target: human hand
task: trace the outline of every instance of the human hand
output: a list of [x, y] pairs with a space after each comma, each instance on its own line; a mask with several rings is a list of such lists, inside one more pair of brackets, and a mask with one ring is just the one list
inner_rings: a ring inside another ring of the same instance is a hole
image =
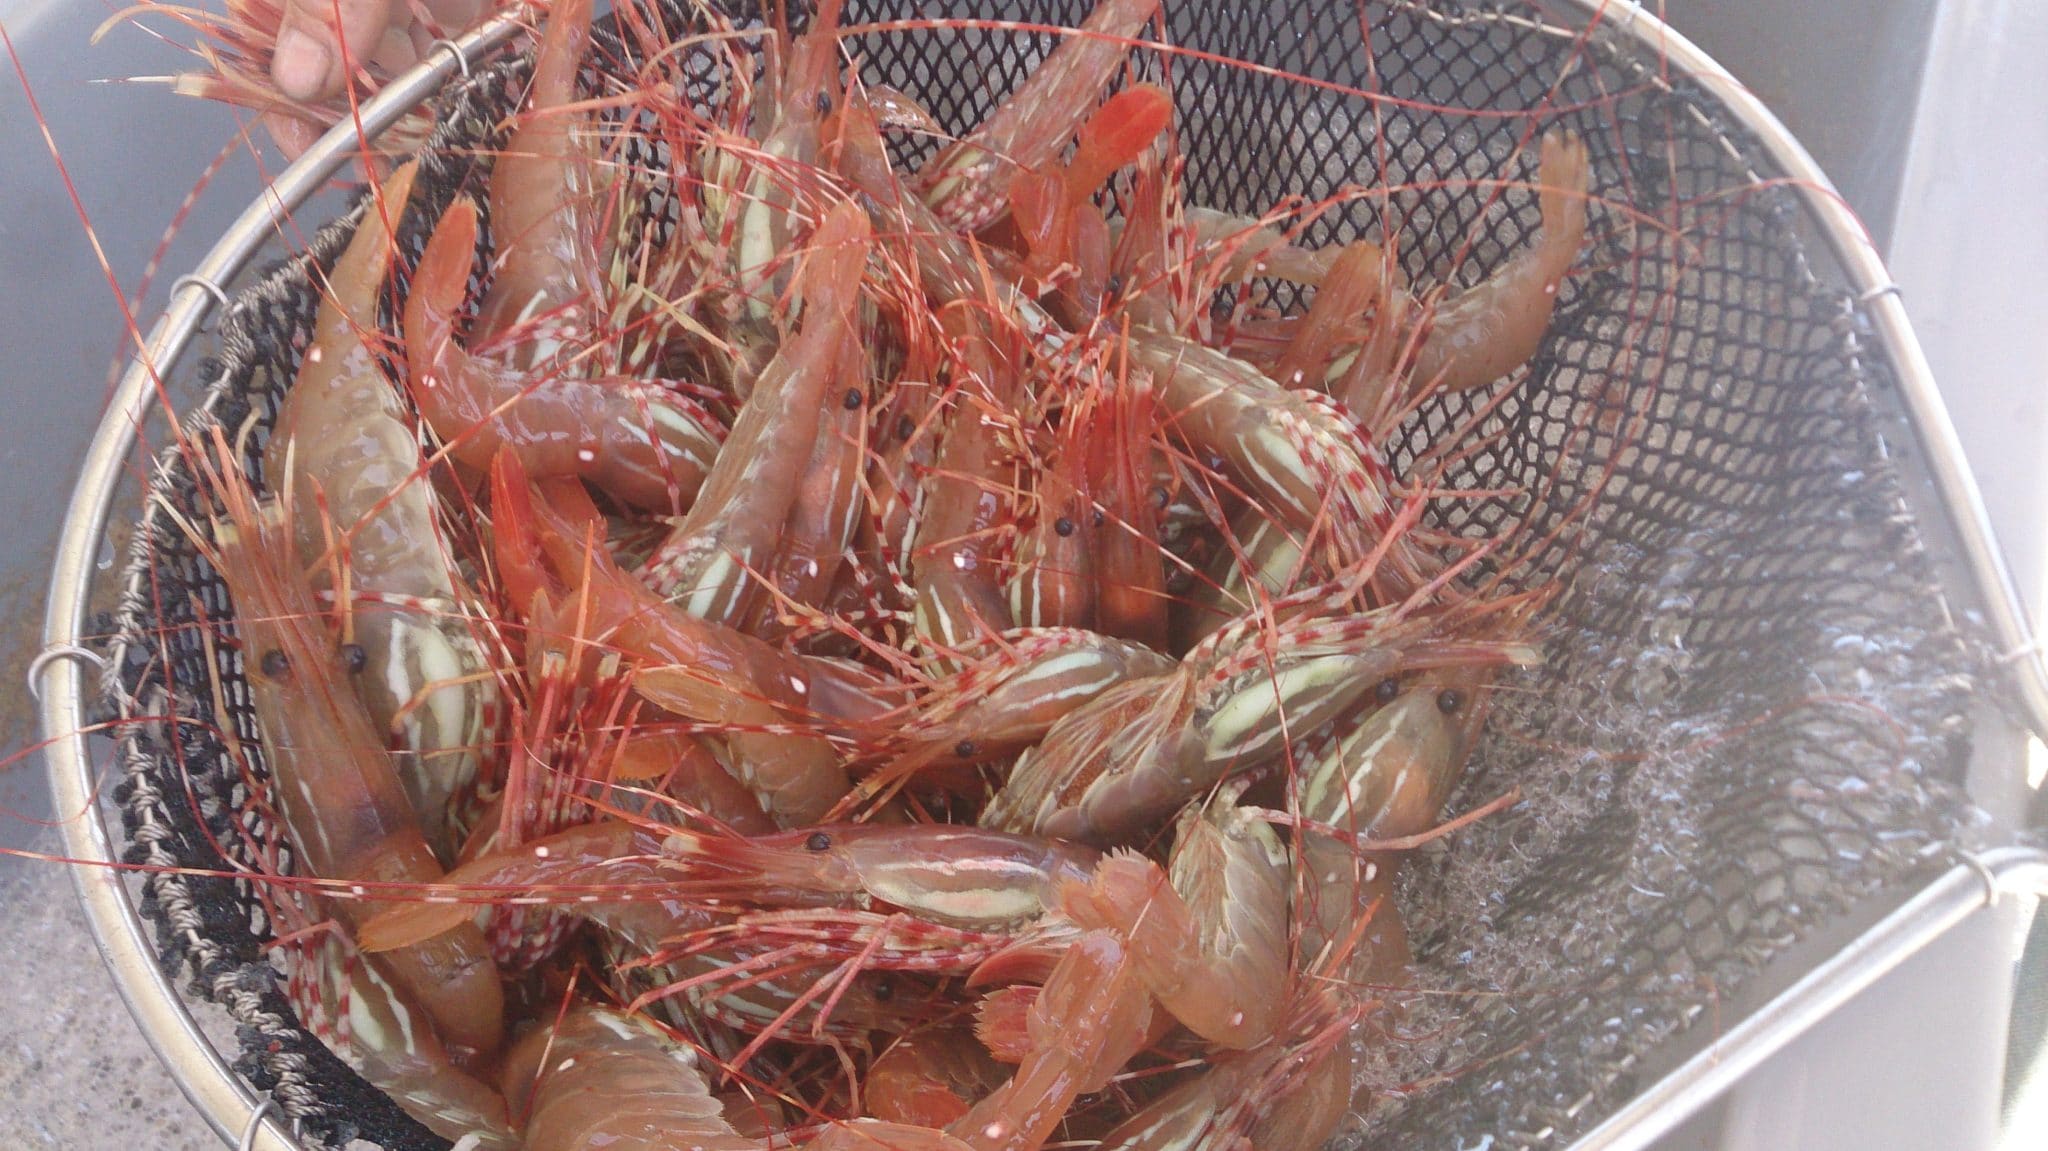
[[434, 39], [456, 34], [476, 24], [496, 0], [284, 0], [282, 20], [271, 62], [271, 75], [282, 95], [305, 104], [324, 100], [341, 93], [347, 78], [344, 58], [354, 67], [373, 65], [389, 75], [406, 69], [428, 50]]

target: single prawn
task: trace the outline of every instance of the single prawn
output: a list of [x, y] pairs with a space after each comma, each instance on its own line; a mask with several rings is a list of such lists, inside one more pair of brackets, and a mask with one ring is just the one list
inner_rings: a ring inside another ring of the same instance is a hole
[[494, 464], [492, 490], [499, 532], [532, 537], [531, 550], [581, 597], [591, 634], [631, 654], [639, 664], [634, 688], [653, 703], [691, 719], [728, 726], [724, 739], [735, 772], [776, 820], [793, 826], [814, 822], [845, 794], [850, 785], [839, 756], [812, 721], [819, 711], [862, 695], [865, 685], [843, 673], [839, 666], [790, 654], [750, 636], [697, 618], [679, 610], [621, 568], [604, 552], [602, 519], [579, 488], [558, 487], [538, 495], [510, 454]]
[[1281, 759], [1296, 742], [1346, 714], [1383, 678], [1404, 670], [1463, 665], [1493, 666], [1537, 660], [1535, 648], [1510, 640], [1473, 640], [1445, 633], [1445, 620], [1393, 608], [1361, 613], [1302, 612], [1273, 619], [1257, 612], [1215, 633], [1189, 652], [1169, 674], [1119, 684], [1063, 718], [1020, 759], [1010, 778], [981, 815], [982, 826], [1093, 843], [1111, 842], [1142, 831], [1229, 775]]
[[[218, 457], [209, 479], [225, 515], [214, 524], [212, 552], [232, 598], [251, 697], [273, 781], [272, 794], [301, 865], [313, 876], [362, 885], [439, 880], [443, 874], [382, 739], [350, 686], [349, 662], [335, 640], [295, 557], [292, 500], [260, 506], [220, 437]], [[504, 993], [481, 931], [471, 922], [415, 947], [393, 950], [377, 958], [375, 979], [388, 982], [394, 1002], [415, 1003], [457, 1064], [494, 1058], [503, 1040]], [[346, 931], [362, 923], [359, 904], [336, 899], [328, 909]]]
[[571, 350], [590, 345], [603, 286], [584, 205], [596, 193], [586, 175], [599, 166], [575, 154], [575, 123], [568, 111], [589, 22], [591, 0], [571, 0], [550, 14], [535, 65], [532, 98], [493, 173], [489, 194], [498, 244], [493, 277], [465, 349], [455, 338], [478, 238], [477, 207], [468, 197], [458, 197], [438, 223], [420, 258], [404, 308], [409, 391], [418, 411], [456, 460], [482, 472], [501, 448], [515, 451], [534, 476], [581, 476], [624, 502], [640, 507], [677, 510], [694, 496], [719, 449], [722, 430], [708, 412], [669, 388], [634, 378], [578, 378], [587, 366]]
[[945, 393], [944, 429], [935, 463], [924, 479], [921, 512], [908, 558], [916, 600], [914, 620], [919, 635], [943, 651], [959, 649], [1007, 628], [1012, 621], [1001, 593], [997, 558], [1006, 542], [1001, 537], [1015, 480], [1009, 477], [1019, 436], [1020, 368], [1014, 353], [998, 347], [988, 321], [977, 312], [957, 307], [943, 310], [940, 317], [956, 340], [951, 386]]
[[858, 296], [871, 243], [868, 221], [858, 206], [842, 199], [818, 226], [795, 287], [803, 312], [800, 331], [779, 350], [753, 388], [695, 503], [640, 572], [646, 584], [693, 615], [718, 624], [744, 621], [750, 609], [754, 573], [766, 567], [797, 496], [807, 461], [818, 441], [827, 403], [851, 394], [859, 401], [865, 376]]
[[1160, 0], [1102, 0], [1085, 21], [1062, 41], [1028, 78], [970, 134], [933, 158], [916, 175], [920, 194], [950, 230], [972, 234], [998, 219], [1009, 209], [1009, 188], [1018, 171], [1047, 165], [1073, 135], [1130, 51], [1130, 42], [1159, 9]]
[[1417, 355], [1413, 376], [1422, 385], [1454, 393], [1486, 385], [1508, 374], [1536, 353], [1548, 328], [1562, 285], [1584, 241], [1591, 164], [1586, 144], [1576, 133], [1561, 129], [1546, 133], [1541, 144], [1538, 187], [1543, 228], [1535, 243], [1478, 285], [1456, 295], [1433, 309], [1428, 336]]
[[[870, 1031], [897, 1028], [901, 1016], [875, 981], [857, 978], [844, 982], [828, 1006], [802, 986], [785, 985], [774, 973], [761, 973], [760, 957], [777, 949], [774, 940], [716, 929], [730, 917], [678, 887], [661, 858], [670, 829], [649, 823], [610, 820], [573, 827], [464, 864], [427, 891], [434, 902], [397, 902], [363, 925], [360, 946], [374, 954], [421, 945], [469, 923], [479, 907], [495, 908], [509, 899], [519, 906], [544, 907], [596, 927], [615, 943], [615, 967], [624, 978], [643, 974], [652, 985], [640, 998], [653, 1002], [680, 996], [690, 1007], [677, 1021], [692, 1027], [691, 1013], [720, 1026], [763, 1037], [829, 1044], [862, 1042]], [[678, 947], [675, 940], [708, 939], [710, 946]]]
[[272, 484], [289, 489], [295, 507], [325, 512], [296, 517], [299, 556], [317, 569], [346, 568], [334, 585], [348, 596], [343, 651], [371, 720], [400, 754], [399, 773], [419, 822], [441, 859], [452, 857], [457, 800], [473, 786], [491, 733], [499, 694], [485, 645], [495, 643], [470, 590], [460, 582], [434, 487], [423, 475], [419, 443], [396, 389], [380, 367], [376, 317], [394, 246], [389, 227], [404, 211], [418, 167], [402, 165], [364, 205], [355, 234], [330, 273], [299, 374], [282, 398], [264, 463]]

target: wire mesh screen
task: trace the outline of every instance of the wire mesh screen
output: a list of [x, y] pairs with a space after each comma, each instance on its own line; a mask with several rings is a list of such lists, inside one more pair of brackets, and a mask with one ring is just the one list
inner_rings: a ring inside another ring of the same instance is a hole
[[[1959, 785], [1968, 742], [1962, 652], [1876, 427], [1870, 398], [1890, 385], [1881, 351], [1866, 344], [1857, 310], [1801, 245], [1797, 204], [1710, 100], [1627, 37], [1577, 31], [1531, 4], [1228, 4], [1177, 0], [1133, 70], [1170, 81], [1190, 202], [1242, 214], [1335, 197], [1304, 233], [1316, 245], [1368, 236], [1395, 244], [1414, 284], [1475, 283], [1525, 243], [1537, 223], [1527, 146], [1551, 126], [1574, 127], [1594, 156], [1592, 231], [1542, 351], [1513, 381], [1496, 417], [1504, 435], [1449, 478], [1488, 497], [1444, 502], [1442, 526], [1473, 536], [1524, 524], [1551, 540], [1534, 575], [1560, 584], [1543, 665], [1507, 682], [1454, 812], [1519, 787], [1523, 802], [1426, 850], [1400, 890], [1426, 993], [1407, 996], [1400, 1040], [1367, 1053], [1377, 1093], [1359, 1136], [1370, 1146], [1560, 1145], [1630, 1095], [1640, 1066], [1796, 940], [1938, 856], [1965, 810]], [[225, 589], [162, 506], [203, 523], [202, 499], [176, 452], [166, 454], [130, 565], [112, 696], [125, 717], [123, 793], [131, 861], [182, 867], [281, 866], [255, 783], [262, 765], [237, 655], [207, 635], [232, 629]], [[163, 874], [148, 881], [145, 911], [159, 928], [164, 961], [241, 1023], [239, 1068], [320, 1142], [360, 1137], [390, 1148], [442, 1146], [297, 1027], [264, 947], [271, 930], [248, 884]], [[853, 4], [845, 48], [869, 81], [909, 92], [954, 132], [970, 128], [1046, 54], [1054, 37], [995, 25], [1023, 6], [922, 0]], [[218, 356], [204, 364], [208, 417], [232, 432], [251, 424], [250, 465], [307, 340], [316, 302], [307, 268], [333, 259], [351, 224], [342, 221], [241, 295], [220, 325]], [[479, 72], [436, 106], [440, 130], [401, 235], [404, 265], [457, 189], [478, 182], [525, 67], [514, 60]], [[1479, 400], [1451, 398], [1415, 418], [1401, 443], [1411, 455]], [[630, 71], [618, 40], [599, 35], [592, 83]], [[1079, 23], [1090, 4], [1063, 0], [1028, 5], [1032, 22]]]

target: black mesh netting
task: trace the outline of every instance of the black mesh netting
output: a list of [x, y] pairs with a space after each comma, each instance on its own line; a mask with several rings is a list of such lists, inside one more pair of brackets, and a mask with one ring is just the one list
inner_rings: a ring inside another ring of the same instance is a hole
[[[1497, 413], [1502, 439], [1452, 477], [1463, 487], [1514, 493], [1445, 504], [1448, 527], [1485, 534], [1522, 520], [1566, 529], [1542, 555], [1563, 588], [1545, 666], [1507, 684], [1455, 811], [1519, 786], [1524, 802], [1459, 833], [1411, 868], [1401, 897], [1430, 994], [1410, 1005], [1404, 1041], [1369, 1068], [1396, 1092], [1370, 1116], [1367, 1141], [1391, 1147], [1561, 1143], [1625, 1099], [1660, 1048], [1794, 941], [1937, 856], [1957, 825], [1966, 745], [1964, 655], [1902, 499], [1870, 405], [1890, 380], [1852, 302], [1801, 247], [1797, 202], [1712, 101], [1623, 34], [1580, 36], [1532, 4], [1248, 4], [1168, 0], [1164, 41], [1186, 51], [1136, 54], [1137, 70], [1171, 77], [1190, 200], [1227, 211], [1263, 212], [1289, 193], [1316, 200], [1355, 184], [1389, 191], [1353, 198], [1309, 227], [1309, 243], [1392, 234], [1416, 283], [1474, 282], [1521, 245], [1537, 223], [1533, 198], [1500, 182], [1532, 177], [1528, 143], [1555, 124], [1577, 128], [1596, 161], [1592, 234], [1546, 345]], [[248, 747], [256, 737], [233, 648], [203, 638], [231, 626], [224, 588], [161, 506], [202, 510], [182, 455], [167, 453], [131, 559], [112, 697], [123, 715], [154, 720], [123, 727], [129, 860], [206, 869], [273, 837], [214, 729], [214, 658], [231, 728]], [[246, 884], [168, 875], [149, 880], [145, 910], [159, 929], [164, 962], [241, 1024], [239, 1068], [320, 1141], [359, 1136], [392, 1148], [441, 1146], [297, 1028], [263, 948], [267, 925]], [[316, 305], [306, 269], [333, 257], [351, 224], [339, 221], [234, 301], [206, 366], [207, 416], [232, 431], [253, 422], [252, 465], [279, 392], [293, 377]], [[1052, 37], [1001, 29], [902, 27], [847, 38], [867, 78], [913, 94], [955, 131], [973, 125], [1048, 50]], [[441, 129], [403, 234], [413, 245], [460, 185], [474, 184], [524, 72], [515, 60], [478, 73], [437, 105]], [[884, 0], [855, 4], [847, 22], [971, 15], [1076, 23], [1087, 1]], [[1414, 422], [1408, 452], [1461, 412], [1450, 404]], [[599, 71], [625, 72], [618, 42], [599, 36]]]

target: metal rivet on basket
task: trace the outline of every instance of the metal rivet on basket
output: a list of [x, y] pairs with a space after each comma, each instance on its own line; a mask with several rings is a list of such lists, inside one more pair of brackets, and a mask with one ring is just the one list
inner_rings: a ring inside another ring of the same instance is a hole
[[236, 1145], [236, 1151], [250, 1151], [254, 1148], [257, 1133], [265, 1116], [273, 1111], [280, 1110], [276, 1096], [266, 1096], [258, 1107], [252, 1113]]
[[2003, 890], [1998, 876], [1982, 858], [1974, 853], [1963, 849], [1952, 849], [1952, 854], [1958, 863], [1972, 870], [1983, 881], [1986, 891], [1984, 909], [1990, 909], [1996, 907]]
[[98, 653], [74, 644], [58, 643], [43, 650], [30, 663], [25, 674], [30, 696], [40, 704], [41, 698], [39, 680], [42, 672], [58, 659], [70, 659], [90, 664], [98, 670], [104, 672], [108, 665], [107, 659]]
[[182, 289], [188, 287], [198, 288], [213, 299], [221, 313], [225, 313], [231, 305], [231, 299], [222, 287], [207, 278], [190, 274], [180, 276], [172, 282], [170, 293], [173, 297]]
[[445, 38], [431, 41], [429, 47], [445, 49], [453, 57], [461, 75], [466, 79], [471, 77], [471, 67], [466, 55], [460, 46], [453, 41]]
[[1998, 666], [2006, 666], [2025, 659], [2034, 658], [2041, 654], [2042, 648], [2039, 640], [2033, 640], [1993, 657]]

